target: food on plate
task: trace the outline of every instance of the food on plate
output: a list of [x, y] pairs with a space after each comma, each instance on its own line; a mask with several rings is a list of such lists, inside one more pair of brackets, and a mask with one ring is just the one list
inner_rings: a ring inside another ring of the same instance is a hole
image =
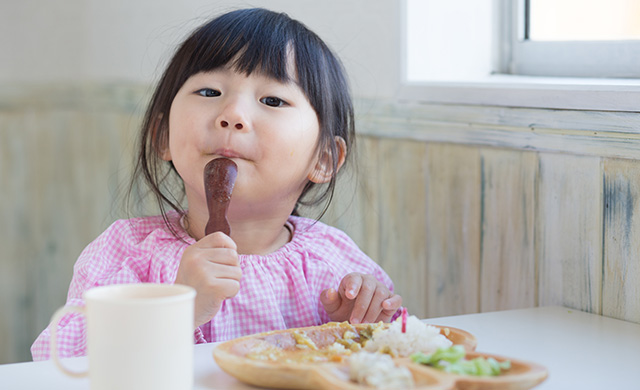
[[[225, 372], [246, 383], [262, 387], [296, 389], [327, 389], [352, 390], [377, 389], [401, 389], [470, 388], [487, 390], [496, 388], [526, 390], [545, 380], [548, 371], [538, 364], [484, 353], [475, 352], [476, 340], [474, 336], [460, 329], [428, 325], [411, 315], [404, 322], [400, 319], [390, 324], [381, 323], [371, 324], [328, 323], [324, 325], [273, 331], [247, 336], [225, 342], [216, 347], [213, 354], [217, 363]], [[492, 373], [496, 376], [477, 376]]]
[[292, 330], [288, 332], [271, 332], [258, 339], [250, 339], [242, 345], [244, 356], [249, 359], [275, 362], [292, 363], [341, 362], [353, 351], [361, 349], [361, 341], [365, 337], [359, 335], [358, 330], [346, 322], [339, 323], [332, 322], [319, 326]]
[[230, 234], [230, 227], [226, 215], [237, 175], [237, 165], [231, 160], [227, 158], [216, 158], [207, 163], [204, 170], [204, 178], [205, 192], [207, 199], [207, 203], [209, 214], [209, 219], [205, 229], [205, 235], [220, 231], [228, 235]]
[[[440, 329], [422, 322], [414, 316], [410, 316], [407, 321], [406, 332], [402, 334], [402, 323], [400, 318], [390, 324], [386, 324], [382, 322], [356, 327], [347, 322], [337, 323], [333, 322], [317, 327], [293, 330], [290, 334], [293, 338], [294, 346], [289, 342], [283, 345], [283, 340], [276, 340], [281, 334], [266, 337], [260, 342], [256, 342], [246, 356], [251, 359], [259, 360], [280, 361], [291, 363], [324, 362], [342, 362], [347, 357], [362, 350], [369, 352], [376, 352], [389, 355], [393, 357], [407, 357], [416, 352], [432, 353], [439, 348], [451, 346], [452, 342], [440, 333]], [[290, 348], [283, 348], [288, 344]]]
[[288, 333], [292, 340], [288, 340], [278, 332], [252, 344], [245, 356], [250, 359], [294, 364], [328, 362], [347, 364], [350, 380], [377, 389], [413, 389], [413, 376], [407, 368], [395, 364], [392, 358], [407, 357], [416, 352], [431, 353], [452, 345], [452, 341], [442, 334], [440, 328], [425, 324], [414, 316], [405, 316], [389, 324], [382, 323], [366, 324], [356, 327], [347, 322], [326, 324], [318, 327], [296, 329]]
[[377, 389], [410, 389], [414, 387], [414, 381], [411, 372], [405, 367], [397, 367], [390, 355], [379, 353], [373, 353], [362, 351], [351, 355], [348, 359], [350, 379], [355, 382], [361, 384]]
[[417, 317], [412, 315], [407, 318], [406, 323], [405, 332], [402, 331], [403, 328], [401, 318], [399, 318], [387, 327], [379, 326], [373, 329], [370, 340], [365, 343], [364, 347], [366, 351], [387, 353], [393, 357], [406, 357], [416, 352], [428, 353], [433, 352], [439, 348], [452, 346], [453, 342], [440, 333], [440, 329], [436, 327], [420, 321]]
[[417, 352], [411, 355], [411, 359], [413, 362], [431, 366], [444, 371], [451, 373], [463, 375], [482, 376], [496, 376], [511, 368], [511, 362], [507, 360], [500, 362], [491, 357], [486, 358], [482, 357], [477, 357], [470, 360], [465, 359], [465, 349], [459, 345], [455, 345], [447, 348], [438, 348], [435, 352], [428, 354], [421, 352]]

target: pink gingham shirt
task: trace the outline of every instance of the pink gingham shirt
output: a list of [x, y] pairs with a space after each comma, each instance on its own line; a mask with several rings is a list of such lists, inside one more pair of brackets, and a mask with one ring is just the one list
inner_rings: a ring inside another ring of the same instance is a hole
[[[242, 276], [238, 295], [224, 301], [220, 310], [210, 322], [197, 328], [194, 335], [196, 343], [223, 341], [249, 334], [273, 330], [316, 325], [328, 322], [329, 318], [319, 299], [321, 291], [328, 288], [336, 289], [344, 276], [351, 272], [371, 274], [393, 291], [392, 281], [382, 269], [358, 248], [356, 244], [342, 231], [314, 220], [291, 216], [288, 221], [294, 226], [293, 240], [269, 255], [238, 255]], [[83, 306], [82, 294], [90, 288], [103, 285], [150, 282], [174, 284], [182, 254], [195, 240], [186, 234], [180, 225], [178, 213], [171, 213], [168, 218], [184, 241], [176, 238], [166, 226], [161, 216], [116, 221], [83, 251], [74, 267], [74, 273], [68, 293], [67, 305]], [[58, 343], [60, 356], [65, 357], [86, 355], [86, 319], [79, 314], [71, 313], [63, 317], [58, 326]], [[48, 327], [36, 339], [31, 349], [34, 361], [50, 358], [50, 335]]]

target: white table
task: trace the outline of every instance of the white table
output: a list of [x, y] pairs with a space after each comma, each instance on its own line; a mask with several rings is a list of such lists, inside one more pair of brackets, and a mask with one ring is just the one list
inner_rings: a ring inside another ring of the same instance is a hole
[[[429, 323], [463, 329], [475, 335], [478, 340], [477, 350], [538, 363], [548, 368], [550, 375], [536, 390], [567, 389], [623, 389], [640, 388], [640, 325], [560, 307], [543, 307], [539, 308], [494, 312], [429, 319]], [[0, 365], [0, 389], [89, 389], [88, 380], [67, 378], [55, 368], [51, 361]], [[195, 346], [194, 389], [257, 389], [242, 384], [219, 369], [213, 360], [212, 353], [215, 343]], [[79, 370], [87, 366], [86, 358], [64, 359], [68, 367]]]

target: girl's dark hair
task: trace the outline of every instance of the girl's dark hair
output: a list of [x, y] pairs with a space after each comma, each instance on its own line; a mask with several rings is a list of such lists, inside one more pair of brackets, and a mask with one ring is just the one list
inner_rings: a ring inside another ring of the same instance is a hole
[[197, 73], [215, 70], [228, 64], [237, 71], [250, 75], [254, 71], [282, 82], [291, 81], [287, 61], [290, 55], [294, 56], [297, 83], [316, 112], [320, 129], [317, 151], [327, 151], [333, 166], [333, 175], [328, 185], [321, 187], [321, 191], [311, 191], [315, 183], [308, 182], [291, 214], [297, 215], [299, 205], [309, 206], [327, 202], [320, 216], [324, 214], [333, 196], [336, 182], [337, 165], [339, 156], [335, 141], [336, 136], [343, 137], [349, 153], [354, 143], [354, 118], [352, 102], [343, 66], [338, 59], [320, 38], [301, 23], [284, 14], [258, 8], [237, 10], [221, 15], [195, 30], [179, 47], [157, 85], [143, 120], [139, 141], [139, 150], [130, 189], [135, 188], [137, 178], [141, 176], [155, 198], [167, 225], [174, 231], [167, 219], [166, 205], [180, 213], [184, 213], [179, 201], [184, 198], [184, 186], [180, 180], [175, 181], [179, 194], [174, 194], [176, 186], [169, 183], [178, 176], [172, 163], [163, 161], [160, 157], [160, 152], [164, 145], [168, 145], [169, 113], [173, 99], [188, 78]]

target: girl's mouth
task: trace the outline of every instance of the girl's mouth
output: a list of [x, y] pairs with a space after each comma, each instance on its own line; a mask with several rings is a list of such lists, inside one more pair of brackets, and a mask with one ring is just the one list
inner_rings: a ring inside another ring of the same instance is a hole
[[216, 155], [223, 157], [232, 158], [242, 158], [242, 155], [232, 149], [225, 148], [222, 148], [215, 150], [213, 154]]

